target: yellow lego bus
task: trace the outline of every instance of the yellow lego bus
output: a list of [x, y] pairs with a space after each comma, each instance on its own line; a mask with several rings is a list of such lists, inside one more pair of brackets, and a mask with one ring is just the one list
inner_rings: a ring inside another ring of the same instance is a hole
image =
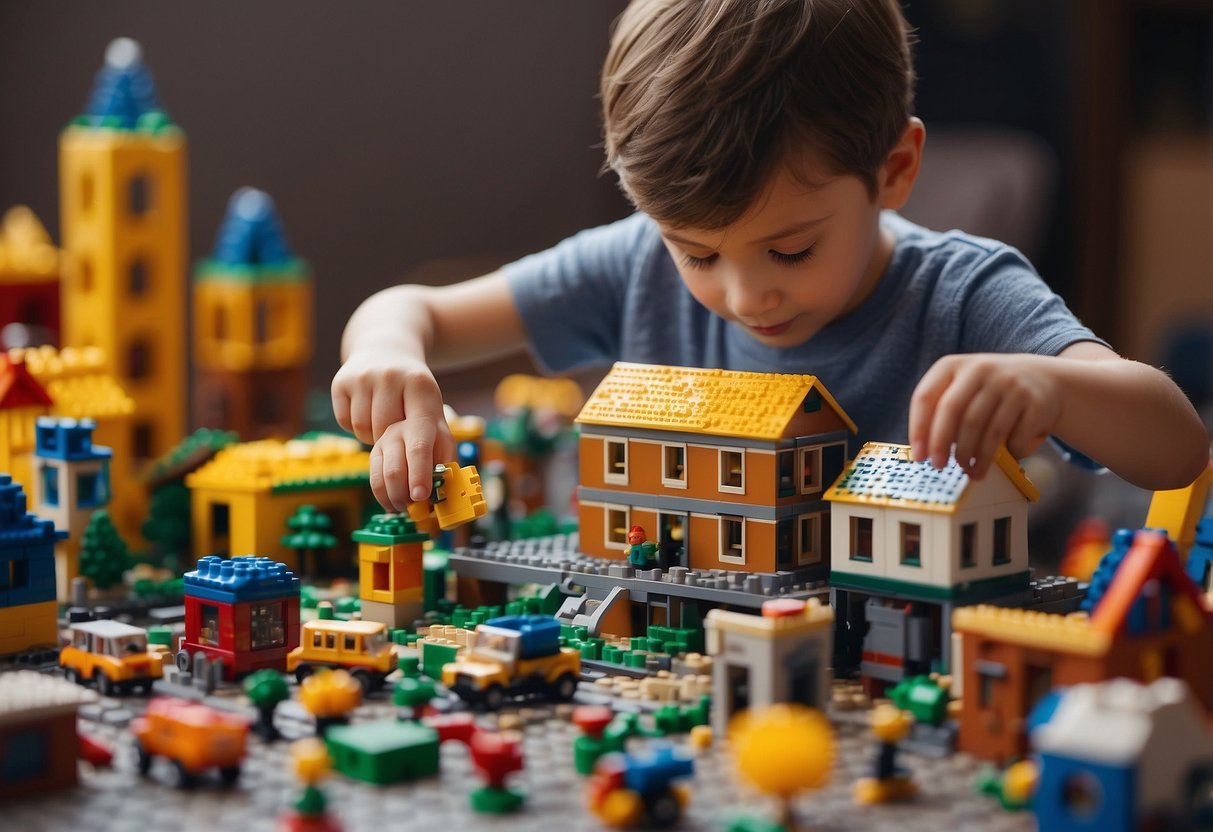
[[381, 686], [385, 677], [396, 668], [396, 654], [387, 637], [387, 626], [380, 622], [320, 619], [303, 623], [299, 646], [287, 655], [287, 673], [294, 673], [300, 683], [319, 668], [345, 668], [368, 692]]
[[145, 693], [150, 692], [154, 680], [161, 677], [161, 656], [148, 651], [147, 630], [112, 620], [76, 622], [70, 626], [70, 642], [60, 650], [59, 664], [68, 677], [81, 685], [95, 680], [99, 692], [105, 696], [128, 692], [137, 686]]

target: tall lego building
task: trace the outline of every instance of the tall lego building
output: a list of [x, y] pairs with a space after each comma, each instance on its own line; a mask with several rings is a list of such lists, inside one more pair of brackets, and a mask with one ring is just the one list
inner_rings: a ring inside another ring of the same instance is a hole
[[131, 426], [131, 458], [114, 460], [117, 466], [131, 465], [131, 472], [114, 471], [115, 479], [129, 476], [150, 460], [168, 451], [185, 434], [185, 402], [186, 144], [184, 133], [161, 111], [152, 77], [143, 63], [140, 45], [124, 37], [110, 43], [84, 112], [65, 129], [60, 140], [60, 195], [64, 262], [62, 344], [80, 347], [99, 347], [106, 357], [107, 368], [136, 403]]
[[211, 257], [197, 266], [193, 284], [195, 388], [193, 396], [195, 426], [236, 431], [243, 439], [288, 438], [301, 431], [312, 340], [312, 285], [307, 265], [293, 254], [286, 241], [273, 201], [264, 192], [244, 187], [232, 195]]

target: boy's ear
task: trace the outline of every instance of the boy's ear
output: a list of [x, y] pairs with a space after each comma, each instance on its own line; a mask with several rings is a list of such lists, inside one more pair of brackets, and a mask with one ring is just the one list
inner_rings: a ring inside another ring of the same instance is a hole
[[882, 208], [897, 210], [903, 207], [909, 198], [920, 168], [922, 149], [925, 138], [925, 128], [923, 123], [918, 117], [911, 117], [897, 143], [889, 153], [884, 164], [878, 173], [878, 200]]

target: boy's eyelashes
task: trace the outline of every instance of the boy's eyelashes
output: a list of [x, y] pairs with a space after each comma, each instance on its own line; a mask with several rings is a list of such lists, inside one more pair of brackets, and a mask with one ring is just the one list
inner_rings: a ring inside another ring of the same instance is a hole
[[[786, 265], [795, 265], [805, 262], [813, 256], [815, 244], [801, 251], [793, 253], [785, 253], [772, 249], [768, 250], [768, 255], [778, 263]], [[719, 255], [715, 253], [703, 257], [699, 257], [683, 252], [683, 266], [694, 269], [708, 267], [717, 260]]]

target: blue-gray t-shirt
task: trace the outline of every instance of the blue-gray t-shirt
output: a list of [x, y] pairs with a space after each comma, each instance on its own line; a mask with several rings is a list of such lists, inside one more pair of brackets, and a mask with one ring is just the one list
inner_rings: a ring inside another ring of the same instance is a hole
[[851, 453], [867, 441], [907, 442], [909, 401], [917, 382], [938, 358], [954, 353], [1012, 352], [1054, 355], [1078, 341], [1099, 341], [1046, 285], [1023, 255], [1005, 244], [955, 231], [937, 233], [916, 225], [889, 211], [880, 220], [896, 239], [890, 265], [872, 293], [858, 308], [832, 322], [799, 347], [775, 348], [757, 342], [740, 326], [723, 320], [697, 302], [683, 284], [654, 222], [641, 212], [612, 224], [583, 231], [551, 248], [503, 267], [538, 363], [553, 373], [621, 361], [658, 364], [817, 375], [859, 428]]

